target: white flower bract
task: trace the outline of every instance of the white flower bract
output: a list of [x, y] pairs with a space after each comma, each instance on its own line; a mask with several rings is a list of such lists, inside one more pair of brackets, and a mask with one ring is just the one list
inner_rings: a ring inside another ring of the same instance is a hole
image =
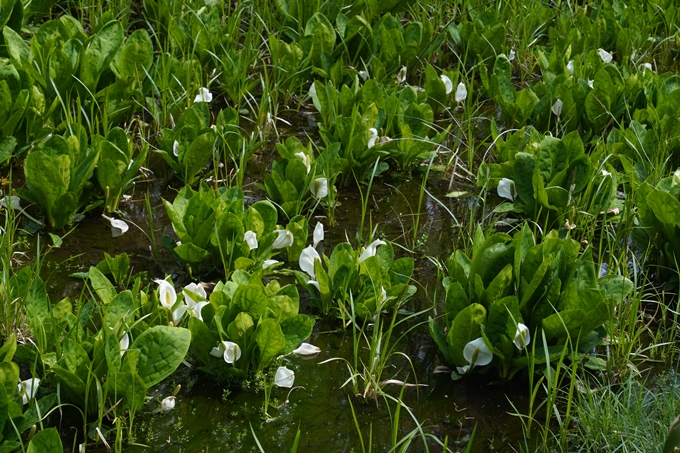
[[176, 398], [175, 396], [169, 396], [165, 398], [161, 401], [161, 403], [160, 410], [163, 412], [167, 412], [175, 408]]
[[329, 193], [328, 186], [328, 182], [327, 178], [317, 178], [311, 183], [310, 191], [316, 199], [322, 199], [326, 197]]
[[309, 246], [301, 252], [299, 260], [299, 264], [300, 268], [314, 279], [315, 277], [314, 262], [317, 260], [321, 260], [320, 256], [313, 246]]
[[517, 348], [521, 350], [522, 349], [529, 345], [531, 338], [530, 332], [528, 327], [522, 323], [518, 323], [516, 333], [514, 338], [514, 342]]
[[177, 300], [177, 296], [176, 292], [174, 288], [170, 283], [165, 280], [158, 279], [154, 281], [159, 285], [159, 299], [162, 305], [168, 309], [172, 309]]
[[18, 390], [22, 397], [23, 403], [24, 405], [34, 398], [37, 393], [38, 388], [40, 383], [40, 379], [33, 378], [22, 381], [18, 385]]
[[319, 243], [324, 240], [324, 225], [320, 222], [318, 222], [315, 227], [313, 234], [313, 248], [316, 248]]
[[278, 236], [273, 242], [272, 249], [279, 249], [292, 246], [294, 242], [294, 237], [291, 231], [284, 229], [275, 230]]
[[598, 53], [600, 57], [605, 64], [611, 63], [613, 59], [613, 58], [612, 54], [608, 52], [601, 48], [598, 48]]
[[451, 93], [453, 90], [453, 84], [450, 78], [444, 74], [443, 73], [440, 77], [445, 86], [445, 91], [447, 95]]
[[291, 388], [294, 383], [295, 375], [293, 371], [285, 367], [286, 366], [282, 366], [277, 369], [277, 371], [275, 375], [274, 384], [280, 387], [287, 388]]
[[507, 199], [514, 202], [515, 198], [517, 194], [515, 187], [514, 181], [508, 178], [502, 178], [499, 182], [497, 188], [498, 195]]
[[258, 247], [258, 243], [256, 233], [250, 230], [249, 230], [245, 232], [244, 237], [244, 241], [248, 244], [249, 250], [257, 249]]
[[110, 224], [112, 237], [118, 237], [126, 233], [129, 229], [129, 225], [124, 221], [119, 219], [115, 219], [107, 216], [106, 215], [102, 215], [103, 218], [107, 220]]
[[460, 82], [457, 87], [454, 97], [454, 100], [458, 103], [465, 101], [468, 93], [466, 87], [464, 83]]
[[386, 242], [379, 239], [374, 241], [366, 247], [358, 259], [359, 264], [360, 263], [372, 256], [376, 256], [375, 255], [377, 251], [377, 247], [381, 245], [386, 245]]
[[203, 102], [209, 103], [213, 100], [213, 96], [209, 89], [205, 87], [201, 87], [200, 89], [199, 87], [199, 92], [194, 99], [194, 103]]
[[300, 355], [313, 355], [318, 353], [322, 350], [318, 347], [305, 342], [302, 342], [299, 347], [293, 351], [293, 354]]

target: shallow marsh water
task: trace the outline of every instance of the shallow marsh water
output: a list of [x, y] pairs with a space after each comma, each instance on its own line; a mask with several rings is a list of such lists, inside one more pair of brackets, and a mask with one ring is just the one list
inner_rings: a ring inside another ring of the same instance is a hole
[[[133, 429], [136, 445], [125, 447], [125, 451], [178, 452], [182, 451], [231, 452], [257, 451], [250, 426], [266, 451], [289, 451], [300, 428], [299, 451], [361, 452], [361, 444], [350, 406], [354, 407], [365, 447], [371, 442], [376, 452], [391, 444], [394, 433], [394, 402], [381, 399], [377, 402], [353, 395], [351, 384], [343, 386], [350, 374], [343, 361], [318, 364], [333, 357], [352, 360], [353, 346], [350, 331], [341, 331], [338, 321], [319, 319], [309, 342], [320, 347], [323, 352], [313, 357], [286, 356], [281, 362], [296, 372], [295, 389], [273, 389], [269, 420], [262, 415], [263, 395], [252, 388], [227, 395], [206, 376], [184, 366], [153, 392], [154, 398], [134, 420]], [[371, 185], [363, 239], [375, 226], [376, 236], [394, 241], [396, 254], [411, 253], [415, 260], [414, 284], [419, 288], [416, 297], [403, 309], [413, 312], [434, 308], [401, 330], [412, 328], [394, 349], [411, 358], [416, 376], [406, 360], [396, 355], [381, 378], [414, 381], [427, 386], [405, 389], [402, 399], [425, 433], [447, 441], [453, 450], [464, 449], [476, 425], [473, 451], [506, 451], [522, 437], [521, 421], [508, 413], [515, 412], [510, 402], [523, 411], [528, 386], [520, 379], [510, 383], [496, 383], [484, 378], [466, 379], [455, 382], [446, 374], [434, 374], [435, 367], [442, 364], [427, 328], [427, 316], [436, 316], [435, 293], [441, 311], [443, 293], [432, 258], [443, 261], [451, 254], [460, 228], [466, 228], [477, 201], [475, 196], [444, 197], [451, 190], [475, 192], [468, 181], [444, 179], [442, 173], [430, 172], [426, 187], [436, 200], [422, 192], [421, 213], [417, 214], [425, 168], [410, 175], [388, 175], [377, 178]], [[85, 271], [102, 260], [105, 252], [113, 256], [124, 252], [131, 256], [132, 273], [146, 272], [149, 279], [171, 274], [177, 284], [185, 284], [190, 278], [161, 246], [163, 234], [174, 234], [160, 198], [172, 200], [176, 189], [168, 187], [171, 175], [160, 165], [153, 179], [137, 184], [121, 208], [132, 227], [124, 236], [112, 239], [108, 224], [99, 217], [88, 217], [79, 223], [77, 229], [64, 237], [62, 246], [51, 250], [44, 261], [43, 274], [48, 277], [48, 289], [54, 301], [65, 297], [78, 298], [84, 282], [68, 275]], [[311, 227], [319, 220], [326, 224], [326, 238], [319, 249], [329, 254], [335, 244], [346, 240], [357, 243], [362, 207], [361, 192], [351, 185], [340, 190], [334, 225], [330, 226], [319, 209], [310, 222]], [[276, 154], [272, 146], [250, 161], [244, 187], [248, 203], [266, 196], [253, 184], [262, 180]], [[176, 383], [182, 384], [175, 409], [167, 413], [154, 412], [161, 399], [170, 394]], [[396, 436], [399, 440], [417, 427], [407, 410], [401, 409]], [[150, 233], [144, 197], [145, 192], [150, 196], [158, 249], [154, 251], [149, 240]], [[422, 440], [415, 436], [408, 451], [426, 451]], [[305, 295], [303, 290], [301, 312], [316, 314], [304, 301]], [[401, 387], [388, 386], [388, 393], [397, 398]], [[440, 447], [431, 439], [427, 445], [433, 451], [441, 451]], [[413, 235], [413, 221], [419, 217], [418, 234]], [[53, 419], [52, 423], [66, 427], [65, 421]], [[359, 352], [362, 358], [368, 354], [365, 348]]]

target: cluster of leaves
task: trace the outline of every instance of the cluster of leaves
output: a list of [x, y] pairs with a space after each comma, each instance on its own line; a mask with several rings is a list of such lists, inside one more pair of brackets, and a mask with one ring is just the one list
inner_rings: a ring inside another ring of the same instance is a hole
[[400, 306], [415, 295], [416, 289], [410, 282], [414, 267], [414, 258], [404, 257], [394, 260], [394, 251], [391, 243], [377, 240], [362, 249], [356, 250], [348, 243], [339, 243], [333, 250], [330, 257], [318, 254], [311, 246], [304, 250], [300, 257], [300, 267], [304, 272], [294, 271], [298, 281], [306, 287], [312, 298], [312, 303], [324, 314], [334, 313], [338, 317], [344, 320], [359, 318], [368, 319], [380, 314], [384, 310]]
[[[446, 312], [443, 318], [447, 330], [443, 331], [432, 318], [429, 322], [430, 332], [447, 362], [470, 371], [474, 368], [474, 361], [464, 355], [465, 346], [479, 337], [493, 354], [493, 362], [502, 378], [508, 378], [531, 363], [541, 363], [562, 355], [566, 346], [568, 353], [577, 352], [583, 353], [598, 345], [606, 333], [603, 326], [611, 317], [614, 306], [629, 294], [634, 287], [630, 280], [618, 275], [608, 275], [598, 278], [589, 247], [580, 254], [580, 243], [568, 238], [560, 238], [555, 230], [546, 234], [539, 245], [526, 224], [514, 237], [504, 233], [494, 233], [486, 238], [479, 227], [476, 233], [471, 258], [457, 249], [447, 261], [449, 276], [444, 282], [446, 289]], [[527, 326], [532, 338], [544, 337], [543, 345], [535, 341], [532, 349], [520, 353], [515, 343], [519, 324]]]
[[[274, 244], [281, 234], [276, 230], [278, 217], [276, 208], [268, 201], [258, 201], [245, 209], [243, 192], [239, 187], [212, 189], [202, 182], [197, 192], [186, 186], [180, 191], [172, 203], [163, 200], [174, 230], [179, 240], [179, 244], [166, 235], [165, 244], [179, 261], [189, 266], [192, 272], [198, 272], [202, 269], [222, 265], [224, 273], [228, 276], [234, 270], [241, 269], [260, 270], [279, 248], [287, 248], [289, 254], [295, 259], [303, 248], [307, 235], [306, 219], [299, 217], [292, 218], [286, 227], [291, 237], [290, 243], [283, 247], [279, 247], [279, 243]], [[251, 240], [246, 240], [246, 233], [250, 233]]]
[[[276, 279], [264, 285], [258, 273], [252, 274], [239, 270], [234, 272], [226, 283], [218, 282], [210, 296], [210, 304], [202, 308], [202, 317], [190, 317], [188, 326], [192, 334], [191, 350], [202, 365], [200, 369], [214, 376], [221, 381], [242, 382], [250, 371], [261, 372], [278, 356], [292, 352], [311, 334], [314, 323], [313, 318], [299, 313], [300, 299], [297, 289], [294, 285], [281, 286]], [[224, 348], [215, 347], [227, 343], [227, 356]]]

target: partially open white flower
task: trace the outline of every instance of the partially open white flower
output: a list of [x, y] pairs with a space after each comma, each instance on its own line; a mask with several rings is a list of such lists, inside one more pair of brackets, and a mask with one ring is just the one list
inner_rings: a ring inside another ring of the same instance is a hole
[[173, 324], [174, 326], [178, 326], [180, 322], [186, 313], [188, 307], [184, 304], [179, 304], [177, 308], [173, 311], [172, 315], [173, 319]]
[[318, 178], [313, 181], [310, 188], [310, 191], [314, 197], [318, 199], [322, 199], [326, 197], [329, 193], [328, 186], [328, 182], [327, 178]]
[[604, 63], [606, 64], [610, 63], [613, 59], [613, 55], [601, 48], [598, 48], [598, 53]]
[[465, 101], [468, 93], [466, 87], [461, 81], [458, 85], [454, 96], [454, 100], [459, 103]]
[[194, 294], [199, 296], [204, 299], [207, 298], [207, 294], [202, 284], [200, 283], [194, 283], [192, 282], [185, 286], [182, 291], [184, 295], [184, 300], [186, 305], [192, 308], [199, 302], [193, 299]]
[[451, 93], [453, 90], [453, 84], [450, 78], [443, 74], [440, 77], [445, 86], [445, 91], [447, 95]]
[[165, 398], [161, 401], [161, 403], [160, 410], [163, 412], [167, 412], [175, 408], [176, 398], [175, 396], [169, 396]]
[[367, 148], [371, 148], [375, 146], [377, 138], [378, 138], [378, 132], [376, 128], [370, 128], [369, 130], [370, 136], [367, 144]]
[[41, 379], [33, 378], [22, 381], [18, 385], [18, 390], [22, 397], [23, 403], [24, 405], [34, 398], [37, 393], [38, 387]]
[[128, 333], [126, 332], [123, 336], [119, 342], [120, 349], [120, 353], [121, 357], [123, 356], [129, 347], [130, 342]]
[[118, 237], [122, 235], [127, 232], [129, 228], [128, 224], [124, 221], [119, 219], [115, 219], [107, 216], [106, 215], [102, 215], [103, 218], [110, 222], [111, 228], [112, 237]]
[[513, 180], [506, 178], [502, 178], [499, 182], [497, 188], [498, 195], [507, 199], [514, 202], [515, 198], [517, 195], [514, 182]]
[[236, 343], [229, 341], [222, 341], [218, 346], [213, 348], [210, 354], [216, 357], [222, 356], [226, 363], [232, 364], [240, 358], [242, 354], [241, 349]]
[[262, 268], [265, 269], [269, 267], [279, 263], [279, 261], [278, 260], [270, 259], [269, 260], [265, 260], [263, 263]]
[[278, 236], [274, 241], [272, 247], [274, 249], [279, 249], [292, 246], [294, 242], [294, 237], [291, 231], [284, 229], [275, 230]]
[[406, 66], [402, 66], [402, 67], [397, 74], [397, 81], [400, 83], [404, 83], [406, 80], [407, 72], [407, 68]]
[[209, 89], [204, 87], [200, 87], [202, 88], [199, 88], [199, 92], [196, 96], [194, 100], [194, 103], [203, 102], [209, 103], [213, 100], [213, 96]]
[[283, 366], [282, 366], [277, 369], [277, 371], [275, 375], [274, 384], [280, 387], [287, 388], [291, 388], [294, 383], [295, 375], [293, 371]]
[[558, 117], [562, 116], [561, 115], [562, 110], [563, 102], [561, 99], [557, 99], [551, 108], [551, 111]]
[[315, 227], [313, 234], [313, 248], [316, 248], [319, 243], [324, 240], [324, 225], [320, 222], [318, 222]]
[[294, 154], [294, 155], [303, 162], [306, 167], [307, 174], [310, 174], [309, 173], [311, 169], [311, 158], [303, 152], [298, 152]]
[[170, 283], [165, 280], [158, 279], [154, 281], [159, 285], [159, 299], [162, 305], [168, 309], [172, 309], [177, 300], [177, 296], [174, 287]]
[[457, 367], [459, 374], [465, 374], [476, 366], [484, 366], [490, 364], [493, 358], [493, 354], [485, 343], [482, 337], [480, 337], [467, 343], [463, 351], [463, 355], [469, 364], [463, 367]]
[[175, 157], [178, 157], [180, 145], [178, 141], [176, 139], [173, 144], [173, 153]]
[[299, 347], [293, 351], [293, 354], [300, 355], [313, 355], [318, 353], [322, 350], [318, 347], [305, 342], [302, 342]]
[[317, 260], [321, 260], [320, 256], [316, 250], [311, 246], [307, 246], [301, 253], [299, 260], [299, 265], [301, 269], [313, 278], [315, 278], [314, 262]]
[[248, 245], [250, 250], [257, 249], [258, 247], [258, 243], [256, 235], [256, 233], [250, 230], [249, 230], [245, 232], [244, 236], [244, 240]]
[[514, 342], [517, 348], [521, 350], [522, 349], [529, 345], [531, 338], [530, 332], [528, 327], [522, 323], [518, 323], [516, 334], [514, 338]]
[[381, 245], [386, 245], [386, 242], [379, 239], [377, 239], [367, 246], [359, 257], [358, 262], [360, 263], [372, 256], [376, 256], [375, 255], [377, 251], [377, 247]]
[[571, 60], [567, 63], [566, 67], [567, 71], [571, 77], [572, 76], [574, 75], [574, 62], [575, 61]]

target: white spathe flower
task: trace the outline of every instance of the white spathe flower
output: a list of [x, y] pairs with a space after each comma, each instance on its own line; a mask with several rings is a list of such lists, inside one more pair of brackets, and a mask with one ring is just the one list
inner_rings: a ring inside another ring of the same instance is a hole
[[127, 232], [129, 228], [128, 224], [124, 221], [119, 219], [115, 219], [107, 216], [106, 215], [102, 215], [103, 218], [110, 222], [111, 228], [112, 237], [118, 237], [122, 235]]
[[369, 78], [369, 72], [366, 70], [361, 70], [363, 71], [358, 71], [359, 78], [360, 76], [364, 82], [365, 81]]
[[179, 304], [177, 308], [173, 311], [172, 315], [173, 317], [173, 325], [176, 326], [178, 325], [186, 313], [188, 307], [184, 304]]
[[35, 378], [31, 378], [23, 381], [18, 384], [18, 390], [22, 397], [23, 403], [24, 405], [34, 398], [37, 393], [38, 387], [39, 387], [40, 379]]
[[591, 89], [594, 88], [594, 80], [588, 80], [587, 82], [588, 84]]
[[294, 237], [291, 231], [284, 229], [274, 230], [278, 235], [274, 241], [272, 247], [274, 249], [279, 249], [292, 246], [294, 242]]
[[154, 281], [159, 285], [159, 299], [162, 305], [168, 309], [172, 309], [177, 300], [177, 296], [174, 287], [170, 283], [165, 280], [158, 279]]
[[126, 332], [123, 336], [119, 342], [120, 350], [120, 356], [122, 357], [125, 353], [129, 347], [130, 343], [130, 341], [128, 333]]
[[250, 250], [257, 249], [258, 247], [258, 243], [256, 233], [250, 230], [249, 230], [245, 232], [244, 236], [244, 240], [248, 245]]
[[180, 145], [178, 141], [176, 139], [173, 144], [173, 153], [175, 157], [178, 157]]
[[202, 316], [202, 308], [203, 308], [211, 303], [210, 302], [204, 301], [202, 302], [197, 303], [192, 307], [187, 307], [187, 311], [189, 311], [190, 315], [197, 318], [201, 321], [203, 321]]
[[652, 65], [649, 63], [643, 63], [638, 67], [641, 68], [642, 68], [643, 77], [648, 69], [649, 70], [652, 71], [653, 69]]
[[529, 345], [531, 338], [530, 332], [528, 327], [522, 323], [518, 323], [517, 330], [514, 338], [514, 342], [517, 348], [521, 350], [522, 349]]
[[20, 203], [20, 197], [11, 195], [6, 196], [1, 199], [0, 200], [0, 209], [5, 208], [9, 206], [11, 206], [13, 210], [18, 211], [22, 209]]
[[207, 298], [207, 294], [202, 284], [200, 283], [194, 283], [192, 282], [184, 287], [182, 291], [184, 295], [184, 300], [186, 305], [191, 308], [195, 307], [198, 302], [193, 299], [193, 295], [191, 293], [195, 294], [203, 298]]
[[375, 146], [376, 142], [378, 138], [378, 132], [376, 128], [370, 128], [369, 130], [370, 136], [367, 144], [367, 148], [369, 149]]
[[562, 110], [563, 102], [561, 99], [557, 99], [551, 108], [551, 111], [558, 117], [562, 116], [561, 115]]
[[236, 343], [229, 341], [221, 341], [218, 347], [214, 347], [210, 353], [212, 356], [219, 357], [223, 357], [226, 363], [232, 364], [240, 358], [242, 354], [241, 348]]
[[598, 48], [598, 53], [603, 62], [606, 64], [610, 63], [613, 59], [613, 55], [601, 48]]
[[315, 227], [313, 234], [313, 248], [316, 248], [319, 243], [324, 240], [324, 225], [320, 222], [318, 222]]
[[284, 366], [282, 366], [277, 369], [277, 371], [275, 375], [274, 384], [278, 386], [278, 387], [291, 388], [294, 383], [295, 375], [293, 371], [289, 369]]
[[507, 199], [514, 202], [514, 200], [517, 194], [515, 187], [514, 181], [508, 178], [502, 178], [499, 182], [497, 188], [498, 195]]
[[320, 256], [313, 246], [310, 245], [302, 251], [299, 260], [299, 264], [300, 268], [314, 279], [315, 277], [314, 262], [317, 260], [321, 260]]
[[467, 97], [468, 92], [464, 83], [460, 82], [458, 85], [454, 96], [454, 100], [459, 103], [464, 101]]
[[397, 80], [399, 83], [403, 83], [406, 81], [407, 71], [407, 67], [403, 65], [397, 74]]
[[444, 74], [443, 73], [440, 77], [445, 86], [445, 91], [447, 95], [451, 93], [453, 90], [453, 84], [450, 78]]
[[465, 374], [476, 366], [484, 366], [490, 364], [493, 358], [493, 354], [485, 343], [482, 337], [480, 337], [467, 343], [463, 351], [463, 355], [469, 364], [463, 367], [457, 367], [458, 373], [461, 374]]
[[379, 304], [380, 303], [384, 302], [387, 298], [387, 293], [384, 287], [385, 286], [381, 286], [381, 293], [378, 299]]
[[308, 175], [311, 169], [311, 158], [303, 152], [299, 152], [295, 153], [294, 156], [301, 160], [304, 164], [306, 168], [307, 173]]
[[512, 48], [509, 53], [508, 60], [509, 61], [513, 61], [515, 59], [516, 55], [516, 53], [514, 48]]
[[176, 398], [175, 396], [169, 396], [165, 398], [161, 401], [161, 403], [160, 410], [163, 412], [167, 412], [175, 408]]
[[293, 354], [300, 355], [313, 355], [318, 353], [322, 350], [318, 347], [305, 342], [302, 342], [299, 347], [293, 351]]
[[269, 260], [265, 260], [263, 263], [262, 268], [265, 269], [269, 267], [279, 263], [279, 261], [278, 260], [270, 259]]
[[567, 71], [571, 77], [572, 76], [574, 75], [574, 62], [575, 61], [571, 60], [567, 63], [566, 67]]
[[319, 285], [318, 281], [314, 280], [310, 280], [306, 283], [309, 285], [313, 286], [321, 293], [320, 285]]
[[379, 239], [377, 239], [367, 246], [359, 257], [358, 262], [360, 263], [372, 256], [376, 256], [375, 255], [377, 251], [377, 247], [381, 245], [386, 245], [386, 242]]
[[199, 88], [199, 92], [196, 96], [194, 100], [194, 103], [203, 102], [209, 103], [213, 100], [213, 96], [209, 89], [204, 87], [200, 87], [202, 88]]
[[611, 176], [611, 173], [604, 169], [602, 169], [601, 172], [602, 176], [606, 177], [607, 176]]
[[318, 178], [313, 181], [309, 190], [316, 199], [322, 199], [327, 196], [329, 192], [328, 187], [328, 182], [327, 178], [321, 177], [323, 178]]

